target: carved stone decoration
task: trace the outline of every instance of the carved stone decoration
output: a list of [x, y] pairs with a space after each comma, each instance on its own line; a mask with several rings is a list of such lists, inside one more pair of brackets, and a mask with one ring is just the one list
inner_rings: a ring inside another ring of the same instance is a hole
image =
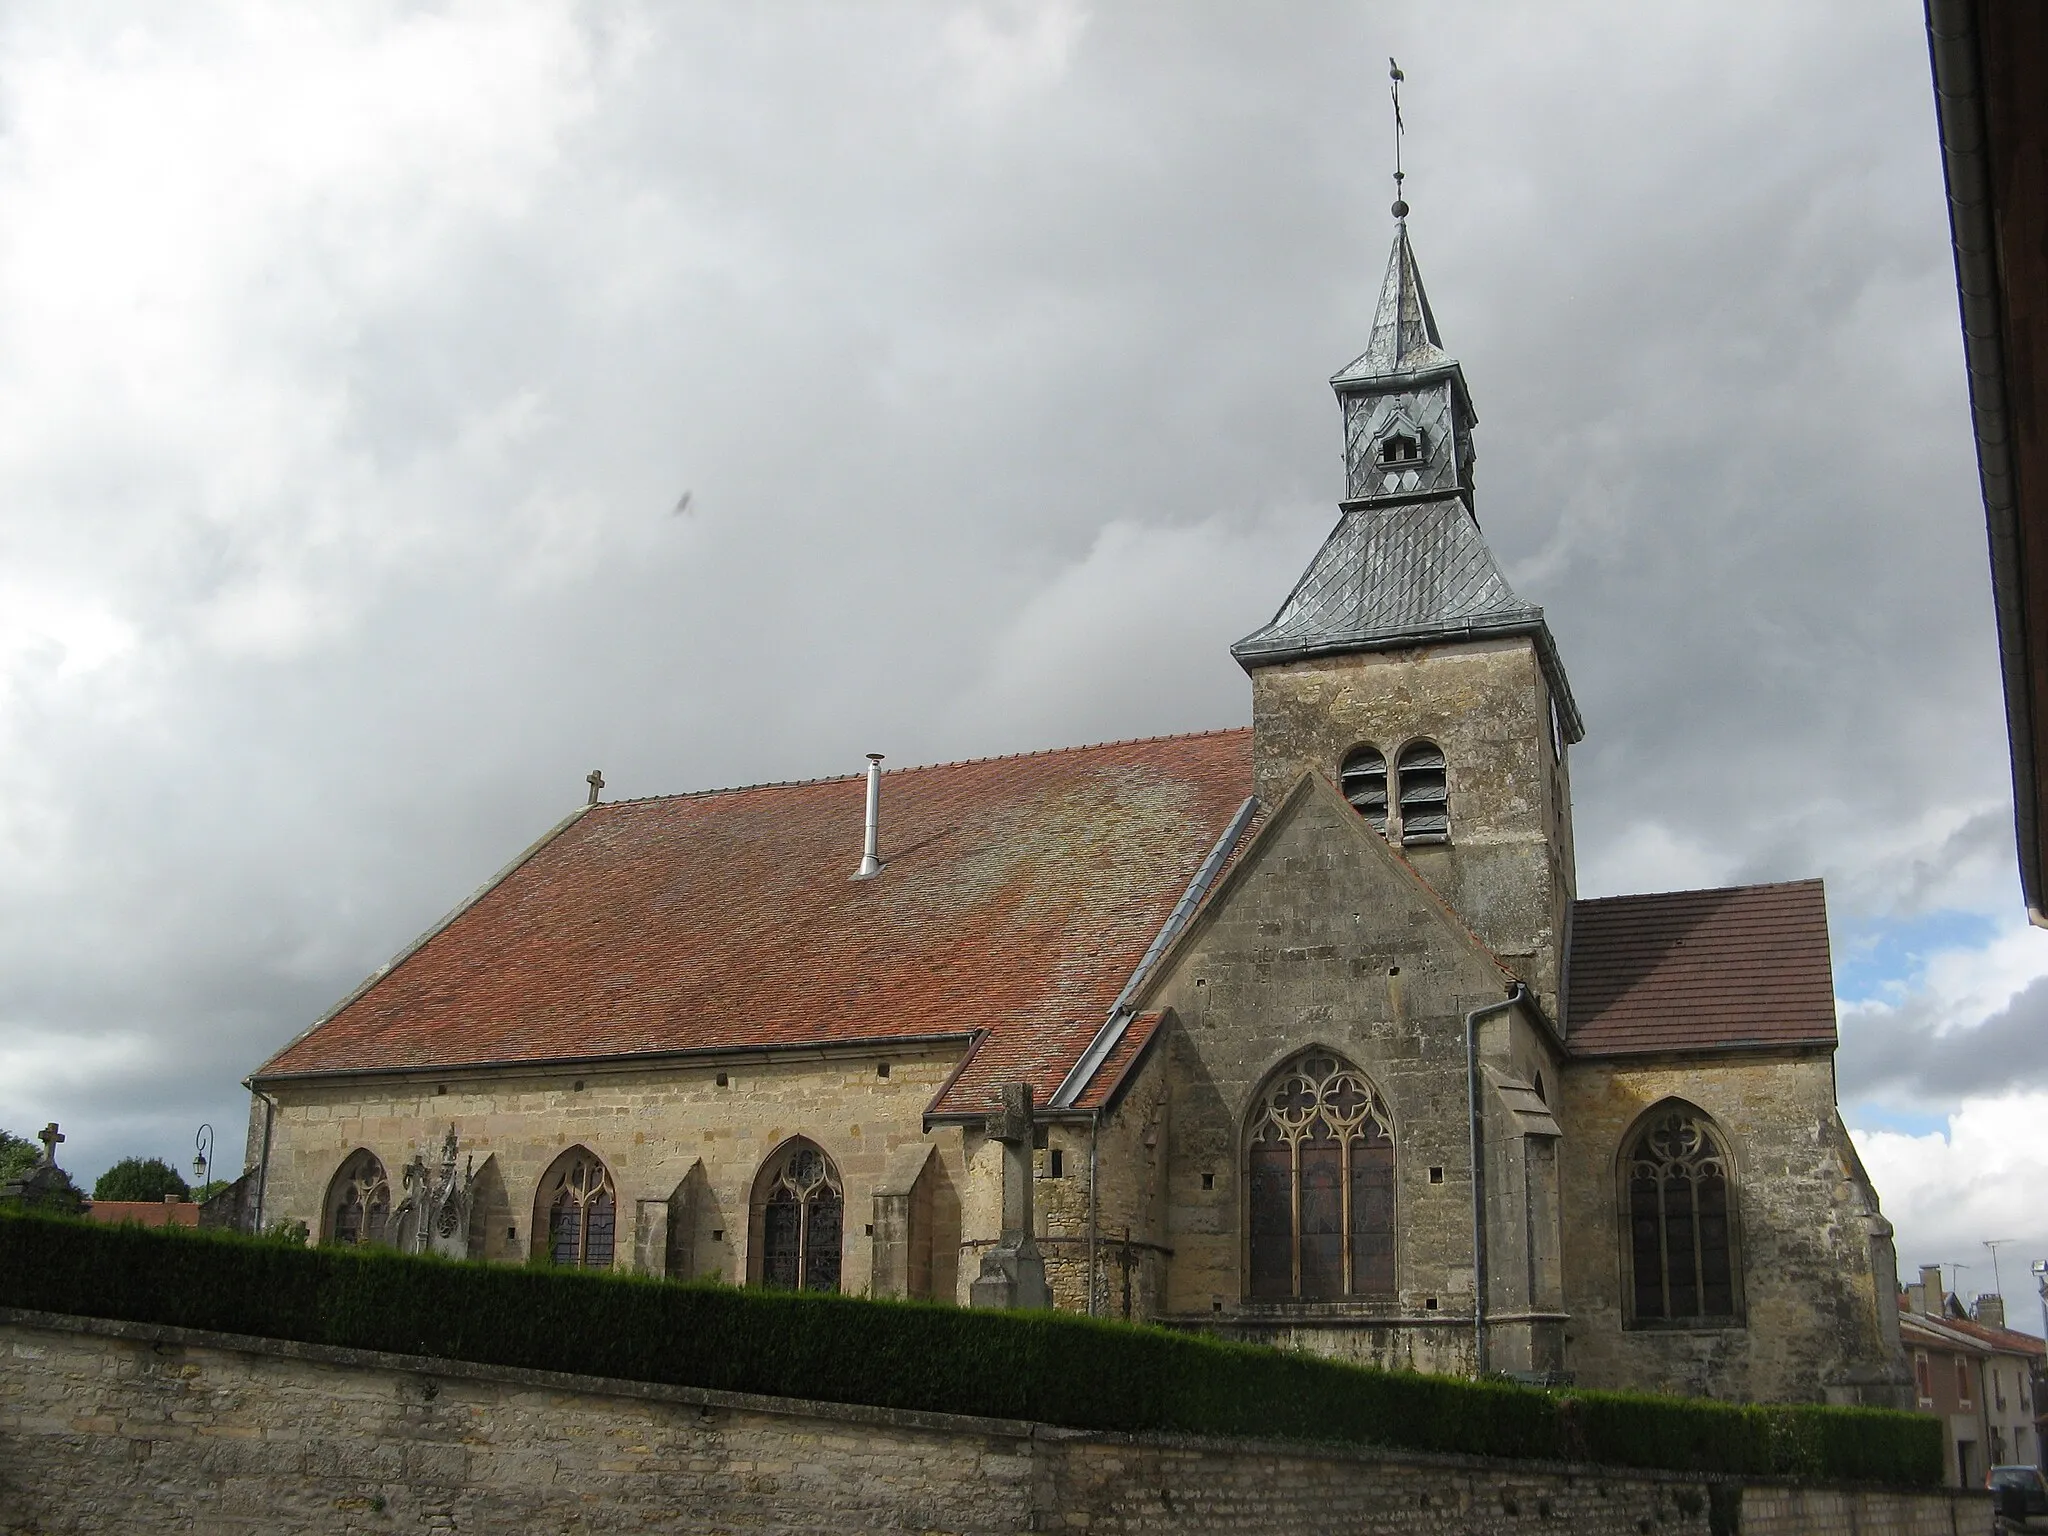
[[1003, 1226], [998, 1244], [983, 1256], [979, 1275], [970, 1285], [970, 1304], [977, 1308], [1040, 1309], [1052, 1306], [1043, 1259], [1033, 1237], [1031, 1145], [1034, 1119], [1030, 1084], [1014, 1082], [1001, 1088], [1001, 1110], [986, 1121], [986, 1135], [1002, 1146]]
[[475, 1174], [473, 1153], [459, 1173], [457, 1167], [459, 1147], [457, 1131], [452, 1124], [442, 1146], [438, 1165], [431, 1167], [418, 1151], [401, 1172], [405, 1196], [393, 1212], [390, 1228], [401, 1251], [416, 1253], [432, 1253], [451, 1258], [470, 1258], [471, 1211], [475, 1196]]
[[1739, 1312], [1734, 1276], [1733, 1203], [1725, 1155], [1702, 1117], [1687, 1107], [1677, 1105], [1655, 1116], [1630, 1151], [1627, 1186], [1631, 1242], [1633, 1318], [1639, 1322], [1732, 1318]]

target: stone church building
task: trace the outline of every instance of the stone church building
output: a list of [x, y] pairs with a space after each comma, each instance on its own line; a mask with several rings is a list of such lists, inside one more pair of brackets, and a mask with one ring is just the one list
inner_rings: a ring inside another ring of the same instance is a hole
[[[1443, 350], [1402, 223], [1366, 351], [1335, 377], [1349, 476], [1336, 527], [1271, 622], [1233, 647], [1251, 683], [1251, 728], [614, 803], [592, 800], [255, 1073], [250, 1152], [265, 1221], [303, 1219], [318, 1243], [384, 1242], [467, 1255], [951, 1302], [1032, 1300], [1041, 1270], [1054, 1305], [1388, 1364], [1759, 1400], [1901, 1401], [1891, 1232], [1835, 1107], [1836, 1019], [1820, 882], [1578, 900], [1568, 758], [1583, 726], [1543, 613], [1514, 594], [1483, 538], [1473, 504], [1473, 407], [1460, 365]], [[880, 834], [858, 857], [876, 798]]]

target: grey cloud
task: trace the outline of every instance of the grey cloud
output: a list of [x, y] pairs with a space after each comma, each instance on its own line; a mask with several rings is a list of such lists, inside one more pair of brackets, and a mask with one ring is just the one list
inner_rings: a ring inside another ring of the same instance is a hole
[[[73, 1119], [83, 1169], [241, 1115], [236, 1080], [577, 800], [593, 763], [622, 795], [842, 771], [872, 748], [900, 763], [1244, 721], [1248, 695], [1226, 645], [1267, 617], [1333, 520], [1339, 435], [1324, 379], [1362, 344], [1389, 240], [1384, 56], [1407, 68], [1412, 228], [1440, 323], [1478, 398], [1482, 522], [1526, 596], [1547, 606], [1591, 728], [1574, 767], [1587, 891], [1644, 825], [1710, 849], [1729, 880], [1826, 873], [1844, 911], [2006, 901], [1995, 854], [1944, 845], [1958, 823], [1997, 848], [2003, 807], [2002, 730], [1923, 40], [1916, 15], [1844, 1], [1812, 8], [1444, 5], [1422, 16], [1350, 5], [1097, 7], [1059, 69], [1020, 66], [989, 85], [926, 7], [653, 9], [584, 27], [508, 193], [377, 203], [375, 170], [348, 183], [363, 235], [324, 222], [319, 164], [246, 217], [266, 278], [193, 323], [195, 359], [152, 385], [185, 401], [175, 418], [111, 395], [54, 418], [48, 439], [0, 462], [0, 552], [44, 592], [99, 604], [135, 628], [134, 650], [98, 669], [0, 651], [0, 1054], [75, 1040], [78, 1071], [34, 1070], [0, 1092], [0, 1117]], [[0, 138], [27, 144], [34, 73], [67, 48], [98, 58], [125, 27], [134, 69], [189, 48], [177, 18], [80, 11], [0, 22]], [[231, 93], [253, 43], [215, 19], [196, 54]], [[62, 399], [58, 384], [0, 357], [0, 399]], [[0, 321], [41, 303], [32, 273], [0, 266]], [[79, 87], [104, 93], [111, 133], [185, 131], [121, 118], [111, 65]], [[5, 174], [64, 176], [66, 146], [43, 137]], [[79, 357], [120, 358], [113, 324], [75, 336]], [[335, 44], [329, 69], [388, 40], [373, 28]], [[234, 456], [274, 436], [278, 463], [261, 475]]]
[[1927, 1007], [1909, 1005], [1889, 1014], [1857, 1009], [1845, 1023], [1844, 1044], [1838, 1058], [1839, 1086], [1843, 1100], [1876, 1099], [1936, 1108], [1951, 1106], [1965, 1098], [2048, 1088], [2048, 977], [2032, 981], [1997, 1012], [1974, 1027], [1940, 1030]]

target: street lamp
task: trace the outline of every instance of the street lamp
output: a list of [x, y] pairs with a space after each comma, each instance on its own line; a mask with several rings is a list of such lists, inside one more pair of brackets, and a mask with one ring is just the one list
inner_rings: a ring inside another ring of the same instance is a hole
[[207, 1183], [213, 1156], [213, 1129], [209, 1123], [203, 1123], [195, 1138], [195, 1156], [193, 1162], [194, 1171], [199, 1181], [202, 1191]]

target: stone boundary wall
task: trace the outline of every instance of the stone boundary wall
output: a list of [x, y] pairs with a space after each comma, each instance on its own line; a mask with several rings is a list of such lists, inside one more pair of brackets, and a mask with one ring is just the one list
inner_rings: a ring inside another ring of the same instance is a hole
[[1577, 1465], [1508, 1462], [1361, 1449], [1077, 1431], [1022, 1422], [739, 1395], [0, 1308], [0, 1530], [8, 1533], [619, 1532], [696, 1530], [814, 1536], [885, 1530], [1001, 1536], [1020, 1532], [1359, 1533], [1369, 1536], [1552, 1531], [1590, 1536], [1958, 1536], [1992, 1531], [1990, 1503], [1983, 1493], [1750, 1484]]

